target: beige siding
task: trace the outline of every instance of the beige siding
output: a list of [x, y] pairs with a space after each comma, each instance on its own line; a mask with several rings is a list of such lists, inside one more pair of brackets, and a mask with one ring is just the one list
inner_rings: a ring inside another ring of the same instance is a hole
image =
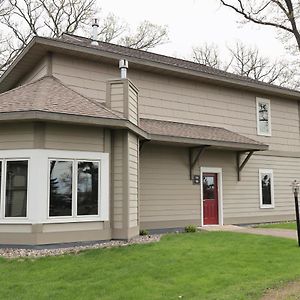
[[32, 123], [23, 123], [19, 122], [21, 123], [16, 123], [12, 124], [4, 123], [0, 126], [0, 148], [1, 150], [10, 149], [15, 149], [34, 148], [34, 128]]
[[[142, 149], [140, 159], [141, 168], [140, 171], [140, 184], [141, 188], [140, 195], [140, 214], [141, 228], [145, 227], [145, 224], [166, 221], [178, 221], [174, 225], [183, 223], [179, 221], [186, 221], [186, 225], [190, 224], [190, 220], [199, 220], [198, 224], [200, 224], [200, 187], [192, 184], [189, 179], [188, 158], [188, 148], [151, 145], [145, 145]], [[155, 227], [155, 225], [149, 227]]]
[[[172, 75], [147, 72], [130, 68], [128, 73], [129, 77], [139, 89], [139, 117], [160, 119], [216, 126], [220, 126], [263, 142], [269, 144], [271, 150], [290, 151], [300, 151], [298, 101], [277, 98], [245, 91], [208, 84], [186, 79], [173, 77]], [[75, 58], [58, 55], [53, 56], [53, 74], [75, 90], [87, 96], [102, 102], [105, 101], [106, 84], [107, 80], [119, 77], [118, 66], [92, 62]], [[256, 123], [256, 97], [263, 97], [271, 99], [272, 123], [272, 137], [265, 137], [257, 136]]]
[[[246, 223], [268, 221], [274, 221], [292, 218], [294, 211], [294, 205], [290, 185], [293, 179], [300, 177], [300, 158], [291, 158], [256, 155], [251, 158], [242, 173], [242, 179], [239, 183], [237, 179], [235, 153], [227, 151], [207, 151], [199, 161], [199, 167], [194, 169], [194, 174], [200, 174], [200, 167], [209, 167], [222, 168], [223, 184], [223, 211], [225, 224], [236, 223]], [[193, 221], [196, 219], [200, 220], [200, 185], [193, 185], [188, 176], [188, 153], [186, 148], [151, 145], [145, 145], [142, 151], [141, 158], [141, 226], [145, 223], [159, 223], [165, 221], [177, 220], [179, 226], [181, 220]], [[275, 209], [260, 208], [259, 189], [259, 168], [273, 170], [274, 178], [274, 191]], [[173, 226], [177, 227], [175, 222]]]
[[136, 90], [129, 84], [128, 99], [128, 119], [133, 123], [136, 125], [138, 124], [138, 94]]
[[104, 151], [104, 138], [103, 129], [101, 128], [85, 126], [68, 125], [56, 124], [47, 124], [45, 132], [45, 148], [54, 149], [68, 150], [91, 151]]
[[111, 109], [119, 112], [123, 114], [124, 114], [124, 83], [112, 83], [111, 86], [110, 96], [111, 96], [110, 102], [111, 104]]
[[72, 57], [55, 54], [53, 56], [53, 75], [61, 80], [70, 87], [76, 91], [84, 95], [93, 99], [101, 102], [105, 102], [106, 86], [107, 80], [119, 77], [119, 72], [117, 62], [115, 69], [110, 65], [105, 64]]
[[138, 154], [138, 138], [133, 134], [129, 134], [128, 139], [128, 161], [129, 159], [128, 168], [129, 193], [129, 227], [136, 227], [138, 224]]
[[123, 173], [124, 161], [124, 153], [123, 136], [122, 132], [118, 131], [120, 132], [115, 132], [113, 142], [113, 169], [112, 173], [113, 177], [113, 205], [112, 209], [113, 217], [113, 228], [119, 229], [123, 229], [123, 214], [124, 204], [123, 206], [124, 200], [124, 177]]
[[47, 75], [47, 57], [45, 57], [34, 67], [32, 71], [31, 71], [27, 74], [22, 79], [19, 83], [19, 85], [21, 85], [35, 81], [42, 77]]

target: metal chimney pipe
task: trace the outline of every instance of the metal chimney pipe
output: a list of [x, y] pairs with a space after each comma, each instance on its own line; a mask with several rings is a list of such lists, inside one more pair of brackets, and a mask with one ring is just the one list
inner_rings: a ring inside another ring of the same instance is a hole
[[91, 36], [92, 40], [91, 45], [98, 46], [96, 45], [100, 45], [99, 44], [97, 40], [98, 34], [99, 23], [97, 18], [95, 18], [94, 20], [93, 18], [92, 29], [92, 38]]
[[126, 79], [127, 77], [128, 61], [126, 59], [123, 59], [119, 60], [119, 68], [121, 73], [121, 77], [122, 79]]

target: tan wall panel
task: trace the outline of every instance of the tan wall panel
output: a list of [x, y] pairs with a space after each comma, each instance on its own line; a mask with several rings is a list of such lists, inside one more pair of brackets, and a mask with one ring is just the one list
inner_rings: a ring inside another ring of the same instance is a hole
[[0, 126], [0, 148], [1, 150], [12, 149], [17, 149], [34, 148], [34, 127], [32, 123], [15, 123], [13, 124], [5, 123]]
[[[290, 151], [300, 151], [299, 126], [299, 117], [297, 101], [265, 96], [258, 93], [252, 93], [241, 90], [232, 89], [176, 77], [137, 70], [130, 68], [128, 74], [139, 89], [139, 117], [150, 118], [215, 126], [220, 126], [255, 139], [270, 145], [271, 150]], [[105, 102], [106, 81], [120, 76], [118, 66], [92, 62], [76, 58], [55, 55], [53, 59], [53, 74], [71, 87], [87, 96], [102, 102]], [[265, 137], [257, 136], [256, 123], [256, 97], [266, 97], [271, 100], [272, 122], [272, 137]], [[128, 93], [130, 99], [132, 94]]]
[[147, 222], [192, 220], [196, 219], [200, 219], [200, 187], [196, 185], [192, 185], [192, 183], [189, 179], [188, 158], [188, 149], [186, 148], [151, 145], [146, 144], [142, 149], [140, 157], [140, 162], [141, 166], [140, 173], [140, 216], [141, 226]]
[[56, 124], [47, 124], [45, 131], [45, 147], [51, 149], [71, 150], [88, 151], [104, 151], [104, 132], [102, 128], [85, 126], [68, 125]]
[[42, 77], [47, 75], [47, 57], [45, 57], [34, 67], [32, 71], [25, 75], [19, 83], [19, 85], [21, 85], [35, 81]]

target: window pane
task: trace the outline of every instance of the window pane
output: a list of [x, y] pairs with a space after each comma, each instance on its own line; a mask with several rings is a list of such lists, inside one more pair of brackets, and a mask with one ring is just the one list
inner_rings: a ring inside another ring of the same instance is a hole
[[78, 162], [78, 173], [77, 196], [77, 215], [98, 215], [98, 188], [99, 168], [99, 164], [96, 162], [90, 162], [84, 161], [86, 162]]
[[271, 174], [261, 174], [261, 178], [262, 196], [262, 204], [265, 205], [271, 205], [272, 203], [271, 186]]
[[215, 199], [215, 187], [214, 176], [203, 176], [203, 199]]
[[269, 133], [269, 104], [267, 103], [259, 102], [258, 105], [259, 124], [259, 129], [261, 133]]
[[6, 180], [6, 192], [5, 215], [7, 217], [26, 217], [27, 205], [27, 193], [28, 161], [7, 161]]
[[72, 175], [73, 163], [70, 161], [63, 161], [51, 160], [50, 163], [50, 207], [49, 216], [72, 216]]

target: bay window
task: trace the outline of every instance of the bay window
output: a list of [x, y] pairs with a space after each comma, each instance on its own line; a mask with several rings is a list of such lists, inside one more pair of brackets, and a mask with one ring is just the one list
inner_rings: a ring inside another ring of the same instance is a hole
[[54, 159], [50, 161], [49, 188], [49, 217], [65, 217], [88, 216], [95, 216], [99, 215], [99, 203], [100, 199], [99, 178], [100, 174], [99, 169], [100, 161], [76, 160], [66, 160]]
[[0, 223], [45, 223], [68, 222], [105, 221], [109, 220], [109, 154], [97, 152], [72, 151], [40, 149], [25, 149], [23, 150], [0, 150]]

